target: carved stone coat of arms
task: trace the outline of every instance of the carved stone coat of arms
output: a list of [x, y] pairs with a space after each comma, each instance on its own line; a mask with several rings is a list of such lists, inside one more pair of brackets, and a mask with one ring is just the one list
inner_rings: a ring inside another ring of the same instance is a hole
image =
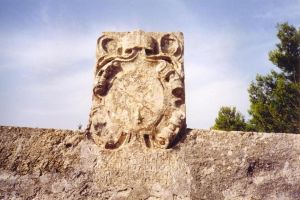
[[153, 148], [169, 148], [178, 134], [186, 128], [183, 59], [183, 34], [178, 32], [166, 33], [135, 31], [133, 32], [106, 32], [97, 40], [96, 60], [97, 58], [94, 74], [92, 105], [87, 131], [96, 143], [104, 148], [111, 149], [118, 148], [138, 137], [144, 141], [146, 146]]

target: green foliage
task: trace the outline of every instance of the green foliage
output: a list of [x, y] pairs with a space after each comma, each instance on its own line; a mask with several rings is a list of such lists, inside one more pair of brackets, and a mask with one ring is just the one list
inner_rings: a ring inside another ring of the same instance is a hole
[[278, 30], [277, 36], [281, 42], [276, 45], [277, 49], [270, 51], [269, 56], [269, 60], [275, 65], [281, 69], [286, 77], [293, 82], [300, 82], [300, 29], [297, 30], [294, 26], [288, 24], [288, 23], [284, 23], [277, 26]]
[[265, 76], [257, 75], [256, 82], [252, 82], [248, 91], [249, 92], [250, 102], [251, 103], [249, 113], [252, 117], [248, 126], [254, 127], [254, 130], [262, 132], [286, 132], [299, 133], [299, 115], [300, 111], [299, 92], [299, 84], [291, 82], [289, 79], [287, 79], [282, 73], [280, 74], [273, 71], [270, 74]]
[[236, 111], [236, 108], [234, 107], [227, 107], [223, 106], [225, 107], [221, 107], [218, 113], [218, 117], [215, 119], [215, 123], [213, 127], [212, 128], [217, 130], [234, 131], [242, 131], [246, 130], [246, 124], [243, 116], [240, 112]]
[[297, 32], [297, 29], [287, 23], [277, 25], [278, 31], [277, 36], [281, 42], [276, 45], [277, 48], [269, 53], [269, 60], [282, 71], [278, 73], [274, 71], [265, 76], [257, 75], [255, 82], [252, 82], [248, 91], [250, 99], [250, 108], [249, 113], [251, 116], [249, 123], [256, 131], [267, 132], [283, 132], [300, 133], [300, 89], [299, 85], [300, 61], [300, 28]]

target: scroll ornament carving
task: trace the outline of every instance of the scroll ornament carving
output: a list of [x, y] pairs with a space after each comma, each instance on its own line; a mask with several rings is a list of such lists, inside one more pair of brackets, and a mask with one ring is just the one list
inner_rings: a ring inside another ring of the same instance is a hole
[[134, 139], [139, 139], [144, 141], [146, 146], [153, 148], [166, 148], [170, 147], [179, 133], [186, 127], [185, 110], [184, 78], [183, 61], [183, 37], [181, 33], [146, 33], [142, 31], [134, 31], [136, 32], [114, 33], [106, 33], [98, 39], [97, 43], [96, 58], [97, 59], [94, 74], [92, 105], [87, 131], [91, 138], [99, 145], [104, 148], [110, 149], [114, 149], [131, 142]]

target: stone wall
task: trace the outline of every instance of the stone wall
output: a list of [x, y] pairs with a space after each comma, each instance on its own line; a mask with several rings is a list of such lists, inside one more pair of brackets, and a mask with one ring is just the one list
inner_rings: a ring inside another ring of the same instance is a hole
[[0, 131], [0, 199], [130, 199], [134, 200], [141, 199], [198, 199], [225, 200], [300, 199], [300, 135], [286, 134], [280, 134], [229, 132], [198, 130], [189, 130], [179, 143], [171, 149], [157, 149], [147, 148], [139, 138], [130, 144], [118, 149], [112, 150], [101, 149], [91, 140], [86, 138], [84, 134], [78, 131], [11, 127], [1, 126]]

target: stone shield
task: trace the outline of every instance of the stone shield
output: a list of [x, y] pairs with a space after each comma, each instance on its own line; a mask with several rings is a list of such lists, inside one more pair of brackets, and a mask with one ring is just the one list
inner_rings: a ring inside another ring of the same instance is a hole
[[141, 31], [133, 31], [135, 32], [105, 33], [98, 39], [96, 57], [97, 55], [97, 61], [94, 74], [94, 83], [93, 90], [92, 107], [87, 131], [97, 144], [108, 149], [113, 149], [118, 148], [134, 139], [140, 139], [144, 140], [147, 147], [152, 147], [167, 148], [172, 146], [174, 140], [178, 134], [184, 130], [186, 126], [185, 113], [185, 100], [184, 81], [183, 58], [183, 37], [182, 33], [148, 33]]

